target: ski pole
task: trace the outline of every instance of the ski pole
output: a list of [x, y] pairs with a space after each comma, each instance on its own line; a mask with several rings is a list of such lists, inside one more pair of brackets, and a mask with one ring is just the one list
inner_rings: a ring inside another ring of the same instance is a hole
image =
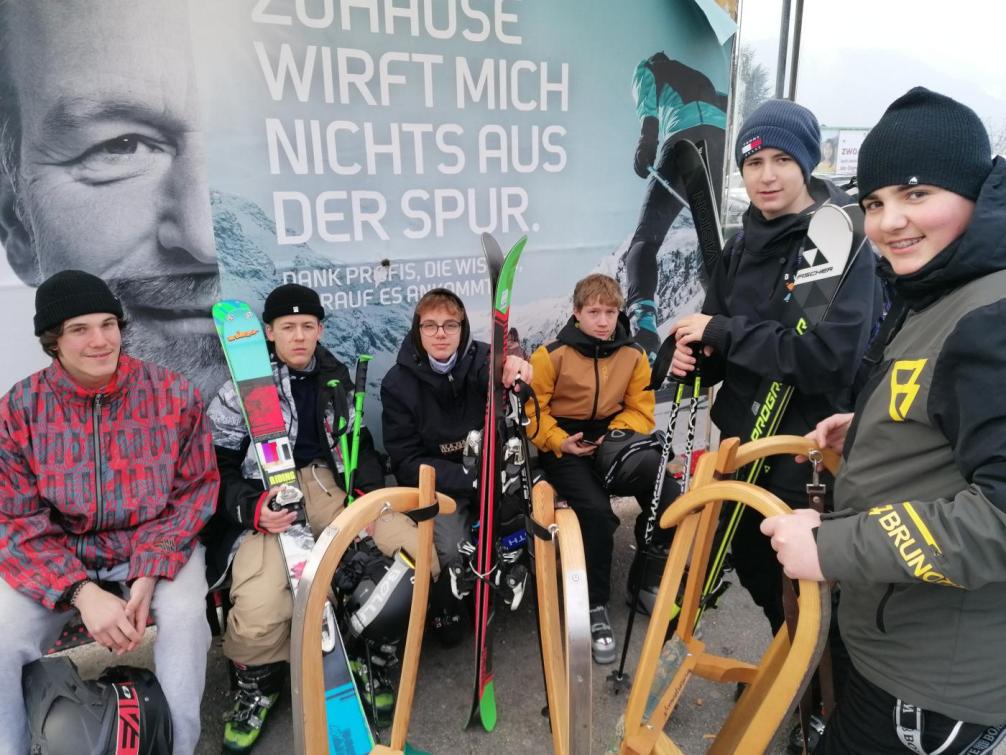
[[[343, 464], [343, 481], [347, 495], [347, 504], [352, 501], [351, 494], [349, 467], [350, 449], [346, 429], [347, 421], [342, 411], [333, 402], [333, 408], [338, 422], [339, 442], [339, 449]], [[334, 391], [339, 388], [341, 382], [337, 379], [331, 379], [325, 385], [333, 390], [333, 400], [334, 398]]]
[[[658, 515], [667, 465], [670, 459], [676, 427], [677, 419], [688, 378], [671, 377], [677, 386], [671, 407], [661, 451], [660, 461], [644, 533], [642, 548], [636, 555], [642, 557], [642, 568], [645, 574], [645, 565]], [[693, 376], [693, 382], [685, 449], [685, 468], [682, 491], [686, 493], [690, 480], [690, 463], [693, 450], [698, 401], [701, 391], [701, 380], [698, 361]], [[632, 605], [627, 622], [626, 631], [619, 668], [609, 676], [617, 694], [625, 678], [624, 669], [642, 585], [643, 574], [639, 574], [633, 592]], [[667, 373], [665, 371], [662, 376], [653, 375], [650, 388], [656, 390], [665, 381]], [[696, 347], [692, 349], [697, 355], [702, 347]], [[666, 360], [654, 360], [660, 362], [670, 364]], [[667, 338], [665, 344], [670, 342], [672, 338]], [[665, 351], [663, 344], [660, 351]]]
[[690, 203], [681, 196], [677, 191], [673, 189], [668, 181], [652, 166], [648, 166], [648, 172], [670, 195], [685, 207], [690, 207]]
[[369, 362], [373, 356], [366, 354], [360, 354], [358, 358], [356, 369], [354, 392], [354, 411], [352, 435], [352, 443], [348, 465], [347, 482], [347, 503], [351, 503], [355, 496], [353, 485], [358, 464], [360, 434], [366, 391], [366, 380]]

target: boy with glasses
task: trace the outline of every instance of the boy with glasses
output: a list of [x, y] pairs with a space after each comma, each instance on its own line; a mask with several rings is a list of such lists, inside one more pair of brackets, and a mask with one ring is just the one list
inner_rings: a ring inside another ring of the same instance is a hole
[[[469, 473], [461, 461], [467, 433], [483, 427], [490, 376], [489, 344], [473, 339], [462, 299], [448, 289], [438, 288], [426, 293], [417, 304], [411, 329], [404, 339], [396, 361], [381, 383], [383, 442], [397, 480], [402, 485], [417, 485], [420, 464], [429, 464], [436, 469], [437, 488], [457, 500], [457, 513], [438, 516], [435, 522], [434, 543], [443, 573], [459, 561], [458, 542], [468, 540], [478, 512], [478, 468]], [[438, 579], [432, 591], [431, 622], [435, 634], [446, 647], [457, 644], [461, 638], [460, 604], [451, 591], [449, 579]], [[532, 372], [529, 363], [512, 354], [504, 360], [503, 383], [509, 387], [518, 376], [530, 383]]]

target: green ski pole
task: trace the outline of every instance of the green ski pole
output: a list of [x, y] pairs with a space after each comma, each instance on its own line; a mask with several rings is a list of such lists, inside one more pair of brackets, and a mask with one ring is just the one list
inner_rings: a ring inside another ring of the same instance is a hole
[[353, 485], [358, 464], [359, 444], [366, 391], [366, 380], [369, 362], [373, 355], [361, 354], [358, 358], [356, 370], [354, 393], [354, 413], [352, 435], [352, 442], [347, 475], [347, 491], [348, 501], [352, 501], [354, 496]]
[[[350, 451], [346, 428], [346, 418], [340, 415], [337, 419], [340, 433], [339, 440], [339, 446], [343, 464], [343, 481], [347, 495], [347, 504], [352, 501], [352, 496], [350, 484], [351, 479], [350, 474]], [[325, 384], [332, 389], [337, 389], [340, 385], [340, 381], [336, 379], [332, 379]]]

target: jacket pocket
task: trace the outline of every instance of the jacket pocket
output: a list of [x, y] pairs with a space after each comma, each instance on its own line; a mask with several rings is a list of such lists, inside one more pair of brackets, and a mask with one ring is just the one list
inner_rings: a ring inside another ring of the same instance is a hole
[[886, 630], [884, 618], [885, 609], [895, 589], [895, 584], [890, 582], [884, 594], [878, 603], [876, 614], [876, 623], [877, 627], [881, 632], [886, 634]]

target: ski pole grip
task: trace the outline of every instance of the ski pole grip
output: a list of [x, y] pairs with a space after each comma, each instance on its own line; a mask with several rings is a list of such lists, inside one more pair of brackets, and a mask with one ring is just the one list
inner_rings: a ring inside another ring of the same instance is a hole
[[369, 361], [373, 358], [370, 354], [359, 354], [358, 359], [356, 372], [355, 389], [355, 394], [358, 395], [366, 391], [366, 381]]

